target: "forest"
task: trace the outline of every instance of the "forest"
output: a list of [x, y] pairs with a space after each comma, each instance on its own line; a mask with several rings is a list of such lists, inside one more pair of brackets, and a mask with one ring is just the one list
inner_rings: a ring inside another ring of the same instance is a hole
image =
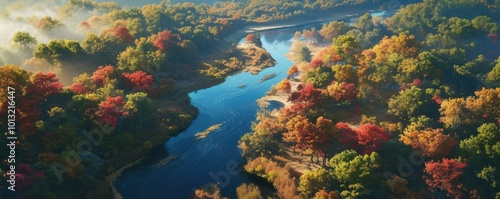
[[[296, 33], [290, 52], [295, 63], [288, 71], [289, 76], [269, 90], [268, 95], [285, 95], [287, 103], [281, 109], [271, 111], [264, 109], [258, 112], [251, 131], [240, 139], [239, 145], [247, 162], [244, 167], [246, 171], [262, 178], [273, 184], [276, 198], [313, 198], [317, 199], [356, 198], [500, 198], [499, 184], [500, 172], [496, 170], [500, 159], [500, 42], [500, 1], [460, 0], [424, 0], [423, 2], [406, 5], [389, 18], [373, 17], [368, 13], [360, 17], [352, 24], [341, 21], [328, 22], [320, 29], [305, 29]], [[264, 198], [259, 187], [254, 184], [245, 184], [237, 189], [239, 198]], [[213, 193], [222, 199], [215, 186], [210, 189], [201, 189], [195, 194]]]
[[[9, 111], [15, 112], [16, 153], [15, 162], [15, 175], [8, 175], [10, 169], [9, 152], [6, 147], [12, 142], [2, 137], [0, 155], [1, 159], [0, 198], [111, 198], [114, 190], [110, 185], [110, 176], [124, 166], [140, 159], [162, 144], [170, 137], [185, 129], [197, 115], [198, 110], [190, 104], [189, 92], [219, 83], [227, 76], [242, 70], [247, 66], [270, 67], [274, 61], [259, 45], [245, 50], [238, 50], [234, 43], [223, 39], [247, 25], [297, 19], [301, 17], [309, 17], [350, 6], [382, 5], [380, 1], [351, 0], [335, 1], [269, 1], [251, 0], [239, 2], [221, 1], [211, 5], [187, 3], [172, 4], [168, 1], [136, 7], [128, 8], [113, 2], [96, 2], [87, 0], [45, 1], [1, 1], [2, 12], [0, 16], [1, 37], [0, 41], [0, 118], [11, 118]], [[7, 180], [12, 176], [16, 179], [15, 192], [9, 191], [10, 184]], [[0, 126], [3, 132], [10, 126], [7, 120], [1, 119]]]

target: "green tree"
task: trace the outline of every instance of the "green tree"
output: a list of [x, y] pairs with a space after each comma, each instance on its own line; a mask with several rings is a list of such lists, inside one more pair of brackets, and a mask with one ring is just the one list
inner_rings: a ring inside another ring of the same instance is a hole
[[317, 168], [313, 170], [308, 170], [301, 175], [300, 177], [300, 181], [298, 189], [302, 194], [305, 198], [312, 198], [317, 191], [324, 189], [329, 189], [331, 185], [331, 178], [329, 174], [325, 169], [321, 168]]
[[333, 170], [331, 173], [335, 181], [339, 182], [340, 188], [340, 195], [344, 198], [356, 198], [360, 196], [368, 194], [371, 190], [371, 186], [379, 181], [376, 171], [379, 166], [381, 160], [377, 152], [372, 152], [371, 154], [359, 155], [355, 150], [346, 150], [332, 157], [329, 163]]
[[28, 32], [24, 31], [18, 31], [20, 32], [16, 32], [13, 37], [12, 40], [16, 45], [19, 45], [23, 47], [23, 48], [27, 48], [31, 46], [31, 45], [35, 45], [37, 42], [36, 38], [30, 35]]
[[402, 119], [408, 119], [414, 116], [419, 115], [420, 110], [425, 103], [424, 99], [423, 101], [424, 94], [421, 88], [415, 87], [405, 90], [399, 92], [399, 94], [393, 96], [389, 99], [388, 106], [388, 113], [392, 115], [400, 117]]

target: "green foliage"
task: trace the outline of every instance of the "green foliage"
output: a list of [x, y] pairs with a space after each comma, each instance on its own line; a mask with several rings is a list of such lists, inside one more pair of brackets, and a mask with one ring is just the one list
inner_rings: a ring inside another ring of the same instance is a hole
[[314, 70], [308, 70], [304, 78], [306, 83], [311, 83], [313, 84], [315, 88], [326, 88], [334, 79], [333, 72], [331, 68], [327, 67], [320, 67]]
[[483, 158], [488, 158], [497, 162], [500, 158], [500, 130], [498, 126], [492, 123], [486, 123], [488, 124], [483, 124], [477, 129], [478, 135], [465, 139], [460, 142], [460, 148], [465, 152], [472, 157]]
[[425, 103], [424, 94], [420, 88], [414, 86], [412, 88], [405, 90], [399, 92], [399, 94], [393, 96], [389, 99], [388, 104], [388, 113], [392, 115], [397, 116], [403, 119], [410, 118], [414, 116], [419, 115], [420, 110]]
[[322, 189], [329, 188], [331, 185], [331, 180], [329, 174], [325, 169], [321, 168], [319, 168], [312, 170], [308, 170], [301, 175], [300, 177], [300, 181], [298, 189], [304, 196], [306, 198], [311, 198], [318, 191]]
[[379, 181], [376, 171], [379, 166], [381, 160], [377, 152], [372, 152], [371, 154], [359, 155], [355, 150], [346, 150], [332, 157], [329, 163], [333, 170], [331, 174], [335, 181], [339, 182], [340, 188], [340, 195], [345, 198], [356, 198], [363, 195], [369, 194], [371, 191], [371, 186], [375, 184]]
[[28, 32], [24, 31], [20, 31], [15, 33], [12, 39], [12, 42], [23, 47], [24, 48], [26, 48], [37, 43], [37, 41], [35, 37], [31, 36]]

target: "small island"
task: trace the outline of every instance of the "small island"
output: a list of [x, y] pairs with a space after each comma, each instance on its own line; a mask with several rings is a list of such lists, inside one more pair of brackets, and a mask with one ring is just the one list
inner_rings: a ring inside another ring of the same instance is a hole
[[219, 123], [221, 124], [216, 124], [211, 126], [204, 131], [196, 133], [195, 136], [196, 137], [198, 138], [196, 139], [201, 139], [205, 138], [211, 133], [219, 129], [223, 123]]

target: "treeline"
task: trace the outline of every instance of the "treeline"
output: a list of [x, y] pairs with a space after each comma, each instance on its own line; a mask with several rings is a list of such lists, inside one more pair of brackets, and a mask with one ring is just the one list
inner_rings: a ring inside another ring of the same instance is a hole
[[[247, 161], [246, 170], [266, 179], [274, 185], [279, 198], [500, 198], [500, 190], [497, 183], [500, 178], [497, 167], [500, 156], [500, 116], [497, 111], [500, 106], [499, 71], [500, 66], [499, 25], [498, 2], [484, 1], [430, 1], [405, 6], [393, 16], [385, 19], [363, 15], [351, 27], [343, 22], [333, 22], [326, 24], [319, 30], [306, 30], [296, 33], [296, 40], [291, 50], [298, 59], [288, 72], [289, 77], [278, 84], [270, 93], [287, 94], [292, 104], [274, 113], [264, 111], [259, 113], [251, 132], [241, 137], [240, 146]], [[309, 156], [309, 161], [295, 164], [315, 165], [319, 168], [302, 172], [286, 163], [291, 161], [290, 154]], [[332, 44], [311, 57], [309, 46], [321, 41]]]

